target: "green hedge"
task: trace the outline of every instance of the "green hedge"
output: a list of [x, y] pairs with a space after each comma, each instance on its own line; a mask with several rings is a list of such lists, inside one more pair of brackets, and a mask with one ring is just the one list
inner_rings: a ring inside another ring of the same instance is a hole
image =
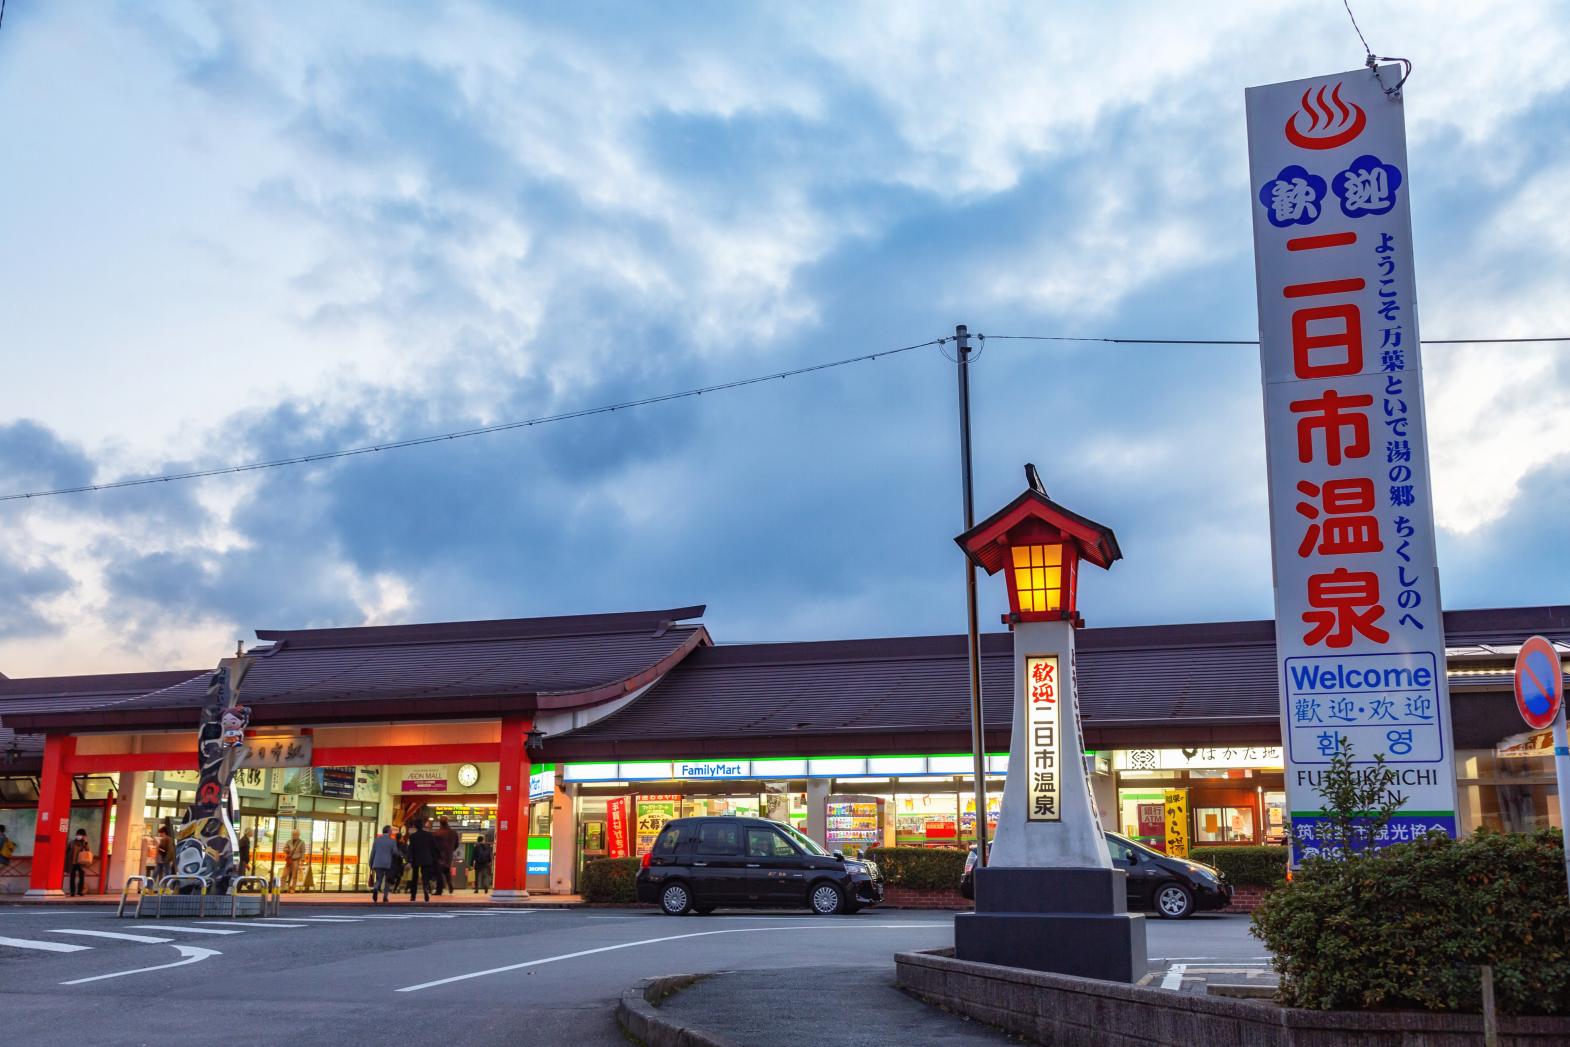
[[1237, 846], [1233, 847], [1196, 847], [1191, 849], [1190, 858], [1195, 861], [1213, 866], [1224, 872], [1234, 886], [1274, 887], [1283, 883], [1288, 859], [1286, 846]]
[[1567, 899], [1561, 834], [1553, 829], [1532, 834], [1503, 834], [1481, 831], [1460, 842], [1437, 836], [1342, 862], [1318, 858], [1308, 859], [1284, 888], [1271, 892], [1253, 916], [1253, 932], [1270, 949], [1281, 978], [1279, 1001], [1288, 1006], [1318, 1009], [1409, 1008], [1477, 1013], [1480, 1009], [1479, 964], [1493, 964], [1497, 1004], [1504, 1014], [1549, 1014], [1570, 1012], [1570, 903]]
[[967, 851], [953, 848], [903, 847], [873, 847], [866, 852], [867, 857], [879, 865], [887, 884], [922, 890], [958, 890]]
[[600, 903], [631, 903], [636, 901], [636, 878], [640, 865], [639, 858], [606, 858], [592, 860], [585, 863], [581, 880], [581, 892], [585, 901]]

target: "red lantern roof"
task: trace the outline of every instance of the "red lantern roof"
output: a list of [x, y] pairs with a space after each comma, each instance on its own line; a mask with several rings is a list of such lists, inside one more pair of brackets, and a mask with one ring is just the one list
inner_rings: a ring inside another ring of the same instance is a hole
[[1082, 559], [1105, 569], [1122, 556], [1117, 540], [1111, 529], [1076, 513], [1051, 500], [1034, 476], [1034, 470], [1027, 467], [1034, 484], [1002, 509], [955, 539], [971, 559], [990, 575], [1008, 565], [1009, 547], [1046, 542], [1071, 542]]

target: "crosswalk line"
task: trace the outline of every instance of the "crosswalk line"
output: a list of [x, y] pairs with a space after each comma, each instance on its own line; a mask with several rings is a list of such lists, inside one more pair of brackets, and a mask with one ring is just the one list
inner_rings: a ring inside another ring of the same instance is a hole
[[265, 923], [253, 921], [245, 922], [206, 920], [205, 924], [232, 927], [239, 927], [252, 928], [250, 927], [285, 929], [300, 929], [309, 925], [297, 923]]
[[67, 953], [90, 950], [91, 946], [5, 937], [0, 937], [0, 946], [41, 951]]
[[147, 944], [165, 944], [171, 942], [171, 938], [155, 936], [108, 931], [80, 929], [51, 929], [45, 933], [73, 935], [133, 942]]
[[360, 917], [322, 916], [314, 917], [296, 917], [292, 916], [288, 919], [303, 922], [341, 923], [352, 922], [358, 922], [364, 918]]
[[178, 926], [170, 924], [158, 924], [156, 925], [131, 925], [134, 929], [155, 930], [204, 935], [232, 935], [244, 933], [238, 930], [198, 927]]

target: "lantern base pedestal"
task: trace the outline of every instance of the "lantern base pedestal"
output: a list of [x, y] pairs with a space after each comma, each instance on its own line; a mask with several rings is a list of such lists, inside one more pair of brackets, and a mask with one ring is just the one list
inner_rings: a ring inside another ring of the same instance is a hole
[[1147, 973], [1146, 932], [1143, 915], [1126, 912], [1126, 872], [1114, 869], [989, 867], [975, 870], [976, 911], [955, 916], [955, 954], [958, 959], [1132, 984]]

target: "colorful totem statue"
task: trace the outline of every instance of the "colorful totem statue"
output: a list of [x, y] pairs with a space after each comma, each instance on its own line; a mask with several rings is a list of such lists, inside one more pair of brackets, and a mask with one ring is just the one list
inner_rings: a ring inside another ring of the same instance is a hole
[[240, 685], [253, 659], [243, 656], [224, 659], [209, 679], [198, 736], [199, 780], [195, 802], [189, 807], [177, 835], [175, 873], [182, 876], [199, 876], [205, 879], [210, 893], [227, 893], [234, 869], [237, 840], [232, 820], [231, 785], [245, 753], [244, 732], [249, 722], [250, 709], [237, 703]]

